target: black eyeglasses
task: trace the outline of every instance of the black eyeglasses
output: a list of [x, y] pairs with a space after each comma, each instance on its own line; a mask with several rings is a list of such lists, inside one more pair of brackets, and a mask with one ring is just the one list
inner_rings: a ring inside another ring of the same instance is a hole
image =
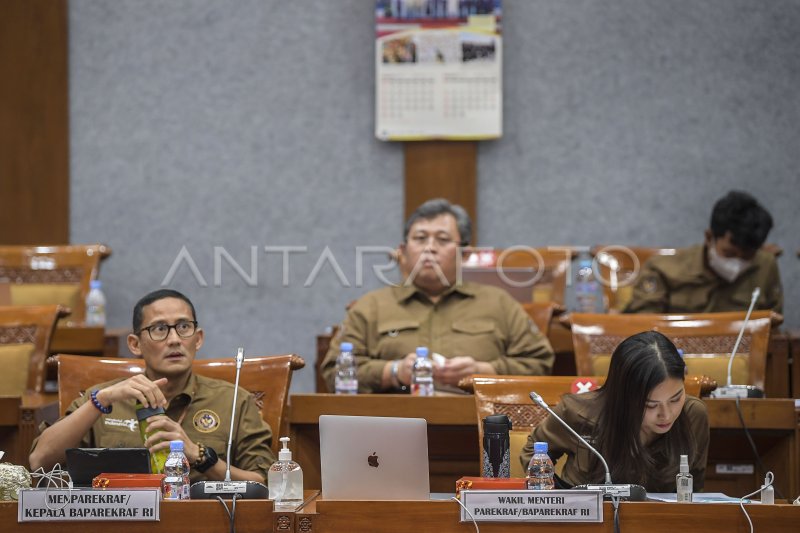
[[172, 325], [166, 324], [157, 324], [141, 328], [139, 335], [143, 331], [147, 331], [152, 341], [163, 341], [168, 337], [171, 329], [175, 329], [178, 336], [182, 338], [190, 338], [196, 331], [197, 325], [197, 321], [180, 321]]

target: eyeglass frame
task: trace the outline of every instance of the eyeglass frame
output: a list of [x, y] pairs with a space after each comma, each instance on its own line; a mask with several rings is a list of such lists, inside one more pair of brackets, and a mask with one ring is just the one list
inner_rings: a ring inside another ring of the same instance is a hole
[[[146, 327], [142, 327], [137, 334], [139, 337], [143, 331], [147, 331], [151, 340], [155, 342], [161, 342], [167, 339], [170, 335], [170, 331], [174, 329], [179, 338], [184, 339], [190, 338], [197, 333], [198, 323], [196, 320], [180, 320], [174, 324], [158, 323]], [[193, 324], [193, 330], [191, 334], [184, 336], [179, 333], [177, 327], [182, 324]], [[153, 339], [152, 328], [163, 327], [167, 327], [166, 335], [160, 339]]]

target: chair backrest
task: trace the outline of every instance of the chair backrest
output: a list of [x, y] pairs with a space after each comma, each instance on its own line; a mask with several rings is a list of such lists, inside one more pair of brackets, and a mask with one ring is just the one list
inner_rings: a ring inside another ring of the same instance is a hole
[[[273, 432], [272, 448], [277, 453], [280, 447], [279, 436], [287, 434], [288, 424], [284, 417], [285, 413], [292, 371], [302, 369], [306, 364], [301, 357], [293, 354], [246, 358], [243, 364], [240, 376], [240, 386], [252, 393], [260, 410], [262, 417], [270, 426]], [[122, 377], [129, 377], [144, 371], [144, 361], [140, 359], [116, 358], [98, 358], [58, 354], [57, 358], [59, 382], [59, 410], [62, 417], [73, 400], [83, 395], [88, 386]], [[235, 383], [235, 362], [232, 357], [222, 359], [195, 359], [193, 369], [197, 374]]]
[[494, 269], [501, 273], [503, 268], [512, 269], [531, 269], [530, 275], [526, 275], [523, 280], [505, 280], [499, 274], [496, 279], [496, 284], [507, 289], [513, 294], [518, 287], [511, 285], [531, 281], [530, 298], [526, 301], [535, 302], [545, 302], [552, 301], [563, 305], [565, 301], [567, 274], [574, 253], [568, 250], [554, 250], [546, 248], [519, 247], [506, 249], [481, 249], [467, 250], [462, 263], [462, 271], [473, 269], [481, 270]]
[[551, 322], [554, 315], [560, 314], [564, 311], [564, 307], [557, 303], [556, 302], [535, 302], [523, 303], [522, 306], [525, 311], [533, 321], [537, 327], [544, 336], [548, 336]]
[[[577, 375], [603, 375], [607, 373], [610, 356], [621, 341], [636, 333], [652, 330], [659, 331], [671, 339], [679, 349], [683, 350], [688, 373], [707, 376], [722, 384], [727, 383], [727, 369], [729, 358], [745, 316], [745, 312], [727, 312], [677, 315], [647, 314], [571, 314], [571, 325]], [[732, 371], [733, 383], [755, 385], [763, 390], [766, 370], [766, 357], [771, 325], [771, 311], [753, 311], [735, 357]]]
[[0, 293], [7, 293], [12, 305], [35, 305], [60, 304], [71, 309], [68, 324], [82, 324], [85, 318], [85, 301], [90, 288], [90, 281], [98, 278], [100, 262], [111, 254], [111, 248], [101, 244], [84, 245], [42, 246], [0, 246], [0, 285], [4, 285]]
[[598, 273], [598, 278], [601, 282], [608, 309], [619, 311], [623, 310], [632, 297], [634, 285], [644, 262], [654, 255], [674, 255], [678, 251], [674, 248], [640, 247], [629, 247], [617, 245], [601, 245], [593, 248], [591, 253], [595, 256]]
[[0, 396], [19, 396], [26, 390], [37, 392], [43, 392], [46, 375], [46, 361], [54, 328], [58, 319], [69, 314], [69, 308], [57, 305], [45, 305], [43, 306], [0, 306], [0, 366], [4, 369], [0, 373]]
[[[580, 391], [586, 392], [604, 384], [605, 376], [520, 376], [476, 375], [458, 384], [462, 389], [474, 393], [479, 437], [480, 459], [483, 455], [483, 418], [495, 414], [506, 414], [513, 424], [510, 433], [510, 455], [511, 477], [526, 477], [518, 458], [532, 429], [540, 424], [548, 416], [548, 412], [532, 402], [529, 395], [531, 391], [536, 391], [551, 407], [556, 405], [564, 394]], [[701, 381], [698, 376], [688, 376], [685, 383], [686, 393], [693, 396], [700, 396]]]

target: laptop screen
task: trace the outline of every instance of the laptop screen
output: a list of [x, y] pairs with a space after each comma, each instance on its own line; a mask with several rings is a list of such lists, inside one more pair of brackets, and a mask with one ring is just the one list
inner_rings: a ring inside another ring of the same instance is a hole
[[70, 448], [66, 450], [67, 469], [75, 487], [91, 487], [93, 478], [102, 473], [150, 473], [150, 454], [148, 448]]
[[409, 418], [322, 415], [319, 420], [322, 496], [326, 499], [413, 500], [428, 500], [430, 496], [427, 435], [427, 424], [424, 419]]

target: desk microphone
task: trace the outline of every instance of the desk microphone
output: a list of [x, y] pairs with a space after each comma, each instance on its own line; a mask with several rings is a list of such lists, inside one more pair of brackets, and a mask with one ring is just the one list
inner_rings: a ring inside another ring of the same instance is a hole
[[226, 456], [227, 462], [226, 472], [224, 481], [201, 481], [193, 483], [190, 488], [190, 499], [212, 499], [218, 497], [231, 500], [237, 494], [239, 499], [268, 499], [268, 488], [262, 483], [251, 481], [231, 481], [231, 452], [236, 411], [240, 373], [244, 358], [244, 349], [239, 347], [236, 357], [236, 368], [233, 403], [231, 414], [231, 422]]
[[579, 489], [592, 490], [600, 490], [603, 494], [604, 498], [614, 498], [625, 499], [635, 501], [644, 501], [646, 498], [646, 491], [643, 486], [634, 484], [616, 484], [612, 483], [610, 471], [607, 463], [603, 456], [581, 436], [575, 431], [560, 417], [552, 410], [539, 394], [531, 391], [530, 396], [533, 401], [548, 412], [552, 416], [556, 419], [574, 436], [599, 458], [605, 471], [605, 480], [603, 484], [593, 484], [579, 485], [573, 488]]
[[749, 321], [750, 317], [760, 293], [760, 288], [756, 287], [752, 293], [750, 304], [731, 353], [727, 369], [727, 384], [723, 387], [719, 387], [710, 393], [712, 398], [760, 398], [764, 396], [764, 392], [756, 387], [749, 385], [732, 385], [732, 365], [739, 345]]

